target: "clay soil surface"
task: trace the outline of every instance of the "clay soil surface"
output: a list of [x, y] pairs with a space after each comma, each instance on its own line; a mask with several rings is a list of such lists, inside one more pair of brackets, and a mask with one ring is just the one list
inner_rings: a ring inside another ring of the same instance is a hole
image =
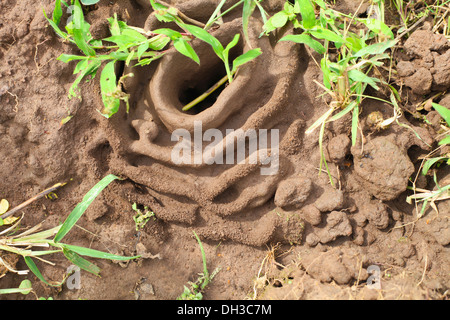
[[[365, 120], [376, 110], [386, 119], [393, 115], [392, 106], [375, 100], [366, 99], [361, 108], [361, 134], [355, 147], [350, 142], [350, 117], [329, 124], [325, 131], [325, 152], [336, 186], [332, 188], [326, 173], [318, 174], [319, 159], [318, 130], [307, 136], [304, 131], [327, 109], [327, 97], [314, 81], [322, 82], [321, 72], [314, 60], [321, 57], [298, 44], [277, 41], [283, 34], [259, 38], [261, 22], [257, 13], [251, 20], [249, 37], [253, 46], [262, 48], [263, 55], [243, 69], [232, 83], [202, 110], [186, 114], [179, 111], [179, 106], [225, 75], [210, 49], [198, 40], [194, 45], [202, 62], [199, 67], [174, 51], [148, 67], [136, 70], [136, 76], [123, 85], [131, 97], [131, 109], [127, 115], [124, 107], [109, 120], [100, 115], [101, 101], [98, 77], [82, 85], [82, 100], [68, 98], [68, 91], [75, 78], [72, 63], [66, 64], [55, 59], [63, 53], [79, 54], [77, 47], [61, 40], [48, 25], [42, 11], [52, 12], [55, 1], [1, 0], [0, 8], [0, 196], [16, 206], [56, 183], [68, 182], [57, 193], [58, 199], [41, 199], [24, 208], [23, 229], [44, 222], [44, 227], [51, 228], [62, 222], [82, 199], [85, 193], [107, 174], [112, 173], [125, 178], [108, 185], [64, 240], [68, 243], [123, 255], [143, 254], [143, 258], [125, 263], [92, 259], [101, 269], [101, 278], [81, 271], [81, 289], [47, 286], [30, 273], [27, 277], [9, 273], [0, 278], [0, 288], [16, 288], [24, 278], [31, 279], [36, 296], [65, 300], [78, 299], [175, 300], [203, 269], [201, 252], [192, 231], [199, 235], [204, 246], [209, 270], [220, 269], [203, 294], [205, 299], [447, 299], [449, 284], [450, 202], [436, 202], [439, 214], [430, 207], [419, 220], [413, 203], [407, 204], [409, 177], [423, 190], [436, 188], [431, 176], [417, 175], [423, 157], [437, 146], [440, 117], [435, 111], [422, 110], [429, 120], [427, 124], [412, 115], [423, 100], [450, 89], [450, 46], [448, 40], [433, 33], [426, 24], [403, 40], [392, 62], [398, 70], [395, 81], [404, 102], [404, 114], [399, 120], [414, 130], [394, 124], [383, 130], [376, 130]], [[263, 176], [251, 165], [175, 165], [170, 162], [170, 133], [177, 128], [191, 129], [194, 120], [201, 120], [205, 129], [276, 128], [280, 133], [280, 166], [277, 175]], [[115, 14], [130, 25], [150, 29], [159, 27], [146, 0], [102, 0], [85, 14], [94, 37], [108, 37], [107, 19]], [[216, 1], [174, 1], [186, 15], [205, 22], [214, 10]], [[36, 261], [43, 275], [48, 281], [61, 281], [70, 264], [61, 253], [48, 257], [55, 265]], [[239, 11], [226, 17], [222, 26], [214, 31], [217, 38], [227, 43], [240, 29]], [[141, 231], [136, 231], [132, 203], [151, 208], [155, 215]], [[381, 288], [368, 288], [370, 266], [378, 266]], [[336, 1], [338, 10], [350, 13], [358, 9], [359, 1]], [[441, 186], [450, 184], [450, 170], [443, 165], [436, 176]], [[267, 1], [267, 11], [274, 13], [281, 9], [283, 1]], [[450, 109], [450, 95], [441, 94], [435, 101]], [[0, 299], [35, 299], [34, 295], [4, 295]], [[22, 259], [15, 266], [21, 270], [27, 268]], [[59, 122], [69, 115], [74, 116], [63, 126]], [[369, 92], [386, 100], [383, 92]], [[248, 49], [242, 40], [237, 51]]]

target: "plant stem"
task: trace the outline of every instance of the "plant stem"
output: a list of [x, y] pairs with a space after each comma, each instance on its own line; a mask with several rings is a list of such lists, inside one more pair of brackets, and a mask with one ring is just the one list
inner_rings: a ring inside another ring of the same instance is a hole
[[[209, 89], [204, 93], [186, 105], [182, 108], [182, 111], [187, 111], [196, 105], [204, 100], [212, 93], [225, 83], [229, 79], [229, 75], [227, 74]], [[232, 72], [231, 75], [232, 76], [235, 72]]]
[[207, 23], [204, 27], [205, 30], [207, 30], [211, 27], [213, 23], [232, 10], [244, 2], [244, 0], [241, 0], [234, 5], [216, 17], [212, 20]]
[[35, 196], [19, 205], [2, 215], [1, 218], [4, 219], [12, 215], [25, 207], [29, 204], [45, 196], [50, 193], [55, 191], [59, 188], [65, 185], [67, 183], [58, 183], [53, 186], [41, 192]]

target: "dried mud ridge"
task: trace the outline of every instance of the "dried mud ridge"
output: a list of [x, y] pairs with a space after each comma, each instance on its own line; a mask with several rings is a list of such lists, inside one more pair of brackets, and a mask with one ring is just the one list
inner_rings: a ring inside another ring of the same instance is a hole
[[[132, 71], [136, 75], [125, 82], [125, 91], [131, 95], [131, 109], [128, 115], [124, 109], [107, 121], [95, 112], [81, 114], [82, 108], [101, 109], [98, 81], [90, 84], [90, 92], [85, 92], [83, 102], [71, 101], [67, 107], [76, 116], [60, 131], [56, 120], [49, 129], [45, 118], [60, 119], [67, 115], [66, 110], [51, 113], [34, 101], [62, 101], [70, 85], [71, 69], [52, 59], [57, 52], [73, 50], [68, 44], [60, 44], [47, 28], [39, 12], [29, 12], [24, 24], [12, 33], [3, 25], [0, 37], [5, 49], [29, 41], [32, 45], [0, 53], [6, 64], [1, 70], [0, 99], [9, 109], [2, 110], [0, 130], [8, 134], [5, 141], [10, 146], [26, 146], [30, 150], [24, 155], [9, 156], [6, 149], [0, 151], [14, 168], [21, 170], [19, 159], [26, 163], [23, 180], [42, 187], [73, 174], [85, 177], [87, 172], [98, 178], [110, 172], [128, 178], [134, 187], [124, 187], [126, 200], [150, 207], [155, 213], [158, 220], [196, 230], [203, 240], [222, 241], [259, 247], [274, 243], [299, 244], [311, 251], [303, 257], [303, 271], [295, 270], [295, 279], [303, 279], [304, 272], [321, 281], [344, 284], [367, 279], [367, 273], [361, 273], [361, 268], [377, 262], [402, 267], [407, 264], [416, 271], [432, 267], [438, 278], [446, 273], [450, 239], [448, 202], [437, 203], [440, 214], [436, 217], [429, 209], [431, 224], [424, 219], [411, 226], [413, 206], [406, 205], [405, 197], [408, 181], [418, 170], [423, 156], [432, 150], [439, 125], [439, 116], [434, 126], [422, 126], [407, 114], [398, 120], [416, 131], [395, 125], [381, 131], [362, 121], [360, 129], [365, 138], [352, 147], [349, 137], [351, 120], [348, 116], [328, 125], [325, 132], [325, 153], [336, 187], [332, 187], [325, 172], [318, 174], [319, 157], [318, 132], [305, 136], [305, 131], [328, 107], [320, 89], [313, 81], [322, 82], [321, 73], [313, 58], [321, 59], [301, 46], [276, 40], [293, 31], [287, 28], [270, 37], [259, 37], [262, 25], [256, 13], [250, 20], [249, 33], [251, 47], [262, 49], [263, 55], [240, 69], [234, 80], [209, 101], [187, 112], [181, 111], [182, 106], [225, 75], [222, 64], [207, 45], [197, 40], [192, 43], [201, 60], [200, 66], [174, 51], [149, 67], [117, 70], [124, 74]], [[226, 129], [278, 129], [280, 133], [279, 170], [275, 175], [260, 175], [260, 165], [242, 164], [234, 165], [174, 164], [170, 156], [176, 142], [170, 140], [175, 129], [185, 129], [193, 133], [195, 121], [202, 121], [203, 131], [216, 127], [225, 134]], [[405, 54], [398, 59], [398, 82], [412, 109], [421, 95], [449, 89], [450, 47], [441, 37], [432, 41], [430, 31], [418, 30], [405, 43]], [[116, 12], [131, 25], [136, 25], [130, 17], [139, 17], [140, 25], [150, 30], [160, 26], [145, 1], [123, 1], [123, 6], [103, 6], [87, 15], [94, 35], [105, 36], [104, 19]], [[176, 3], [179, 9], [190, 17], [206, 23], [217, 2], [192, 0]], [[23, 91], [13, 90], [30, 77], [24, 70], [10, 76], [14, 81], [6, 81], [8, 72], [20, 64], [36, 66], [39, 79], [50, 88], [44, 97], [37, 83]], [[223, 43], [228, 43], [241, 29], [240, 11], [224, 17], [224, 23], [212, 33]], [[361, 120], [376, 110], [386, 119], [394, 115], [391, 106], [367, 98], [362, 107]], [[87, 213], [89, 221], [99, 221], [115, 205], [103, 200]], [[17, 101], [5, 91], [15, 93], [32, 107], [22, 114], [14, 109]], [[18, 49], [37, 53], [24, 62], [14, 61]], [[416, 186], [433, 188], [434, 184], [425, 177], [419, 177]], [[250, 48], [242, 39], [232, 56], [236, 56]], [[277, 12], [282, 2], [269, 1], [268, 12]], [[441, 185], [449, 182], [448, 171], [443, 170], [438, 178]], [[450, 108], [450, 95], [439, 97], [438, 102]], [[13, 179], [4, 167], [1, 177], [12, 183]], [[75, 156], [67, 157], [66, 146], [72, 144]], [[306, 290], [297, 288], [288, 292], [302, 296]], [[415, 241], [404, 243], [398, 240], [413, 235]], [[440, 280], [436, 290], [445, 290], [448, 286]], [[362, 254], [366, 257], [355, 264], [354, 256]], [[55, 47], [45, 51], [46, 42]], [[324, 252], [326, 244], [335, 249]], [[50, 1], [45, 9], [51, 12]]]

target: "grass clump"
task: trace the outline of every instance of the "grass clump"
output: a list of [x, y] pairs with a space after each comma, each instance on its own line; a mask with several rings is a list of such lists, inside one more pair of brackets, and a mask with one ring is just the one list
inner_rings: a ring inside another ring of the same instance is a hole
[[[450, 152], [439, 156], [431, 156], [443, 148], [450, 145], [450, 110], [436, 103], [432, 103], [433, 108], [441, 115], [445, 123], [442, 127], [442, 134], [443, 138], [438, 142], [439, 147], [432, 151], [429, 156], [424, 159], [421, 172], [423, 175], [427, 175], [432, 168], [439, 168], [442, 164], [450, 165]], [[416, 205], [422, 203], [420, 211], [417, 210], [418, 213], [417, 218], [419, 219], [423, 216], [428, 205], [430, 205], [436, 213], [439, 213], [435, 202], [450, 199], [450, 184], [441, 187], [438, 183], [436, 175], [436, 170], [433, 173], [433, 179], [437, 190], [429, 190], [418, 188], [417, 189], [413, 183], [413, 187], [409, 187], [409, 189], [413, 190], [415, 193], [407, 198], [407, 202], [411, 204], [413, 199]]]
[[[30, 271], [40, 280], [46, 284], [52, 286], [60, 286], [64, 283], [65, 277], [60, 283], [56, 284], [49, 283], [42, 275], [34, 260], [38, 260], [52, 265], [53, 263], [43, 258], [44, 256], [57, 253], [61, 253], [72, 263], [80, 268], [93, 274], [99, 276], [100, 268], [93, 263], [83, 258], [83, 256], [94, 258], [124, 261], [137, 258], [139, 256], [131, 257], [124, 257], [92, 249], [68, 244], [61, 242], [64, 238], [71, 230], [92, 202], [100, 193], [105, 188], [113, 181], [120, 178], [114, 175], [108, 175], [100, 181], [85, 195], [83, 199], [73, 210], [61, 225], [42, 231], [42, 223], [32, 227], [24, 232], [18, 233], [22, 217], [9, 222], [10, 226], [0, 232], [0, 253], [9, 253], [23, 258], [29, 270], [15, 270], [7, 262], [0, 258], [0, 266], [5, 268], [10, 272], [16, 273], [20, 275], [26, 275]], [[25, 293], [30, 287], [26, 281], [21, 287], [14, 289], [1, 289], [0, 294], [11, 293]], [[13, 209], [2, 213], [2, 216], [12, 217], [8, 212], [18, 212]], [[39, 248], [49, 248], [46, 250], [39, 250]], [[3, 209], [7, 206], [3, 205]]]
[[[270, 17], [264, 26], [264, 31], [266, 35], [275, 30], [284, 27], [288, 22], [301, 33], [284, 36], [280, 41], [290, 41], [303, 44], [322, 55], [319, 65], [323, 75], [323, 83], [315, 82], [328, 94], [332, 97], [329, 109], [306, 130], [307, 135], [320, 128], [319, 139], [319, 144], [321, 155], [320, 170], [325, 166], [332, 185], [334, 184], [325, 159], [322, 145], [325, 125], [330, 122], [335, 121], [350, 113], [352, 114], [352, 123], [351, 127], [352, 145], [356, 143], [359, 125], [360, 106], [363, 100], [369, 97], [364, 94], [369, 86], [376, 90], [380, 89], [380, 85], [387, 85], [386, 81], [381, 80], [377, 77], [372, 75], [373, 70], [384, 65], [384, 61], [390, 58], [385, 52], [397, 43], [391, 30], [384, 22], [383, 14], [365, 18], [359, 18], [355, 15], [344, 14], [331, 8], [322, 0], [296, 0], [293, 5], [289, 0], [284, 4], [284, 9]], [[365, 25], [365, 30], [352, 31], [352, 26], [358, 23]], [[316, 18], [316, 10], [319, 12]]]
[[194, 231], [194, 236], [195, 236], [199, 245], [202, 256], [203, 266], [203, 272], [199, 274], [198, 279], [194, 282], [188, 282], [189, 287], [184, 285], [184, 290], [182, 294], [176, 298], [178, 300], [203, 300], [203, 295], [202, 293], [206, 287], [212, 280], [214, 277], [221, 269], [217, 268], [210, 274], [207, 267], [206, 255], [201, 241], [197, 234]]

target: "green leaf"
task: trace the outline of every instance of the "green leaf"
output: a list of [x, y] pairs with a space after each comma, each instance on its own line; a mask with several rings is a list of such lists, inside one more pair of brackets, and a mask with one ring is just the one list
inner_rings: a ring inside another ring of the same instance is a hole
[[181, 33], [177, 31], [167, 28], [162, 28], [151, 31], [156, 34], [159, 34], [164, 35], [168, 37], [172, 40], [174, 40], [182, 37]]
[[271, 25], [275, 28], [280, 28], [284, 26], [287, 22], [288, 20], [288, 15], [283, 11], [281, 11], [277, 13], [269, 19], [271, 23]]
[[155, 10], [161, 10], [168, 9], [167, 7], [159, 3], [158, 3], [154, 0], [150, 0], [151, 5], [154, 11]]
[[436, 103], [432, 103], [433, 108], [437, 111], [446, 122], [450, 127], [450, 110], [443, 106]]
[[126, 29], [122, 30], [122, 35], [127, 37], [133, 41], [131, 42], [143, 42], [148, 40], [146, 36], [135, 30], [130, 28], [124, 28]]
[[80, 0], [83, 5], [92, 5], [97, 3], [101, 0]]
[[80, 96], [78, 92], [79, 90], [78, 86], [82, 79], [87, 76], [95, 74], [102, 62], [98, 60], [94, 60], [86, 66], [86, 68], [81, 71], [81, 72], [73, 83], [70, 89], [69, 90], [69, 98], [77, 97], [81, 97]]
[[351, 129], [352, 139], [352, 146], [356, 145], [357, 135], [358, 130], [359, 112], [359, 107], [358, 103], [356, 103], [353, 108], [352, 115], [352, 125]]
[[128, 257], [112, 254], [105, 252], [93, 249], [78, 246], [66, 244], [61, 243], [61, 245], [64, 249], [69, 250], [78, 254], [82, 256], [87, 256], [87, 257], [103, 259], [113, 260], [124, 261], [138, 258], [141, 256], [134, 256]]
[[0, 294], [7, 294], [20, 293], [25, 295], [29, 294], [32, 290], [32, 285], [30, 280], [23, 280], [19, 286], [18, 288], [2, 289], [0, 289]]
[[232, 41], [229, 42], [223, 51], [224, 62], [228, 65], [229, 51], [238, 44], [240, 37], [240, 36], [241, 35], [237, 34], [233, 37]]
[[[115, 61], [110, 61], [112, 62], [107, 63], [102, 71], [100, 81], [102, 99], [104, 106], [102, 113], [104, 116], [108, 118], [114, 114], [119, 110], [120, 104], [120, 99], [113, 94], [117, 91], [117, 80], [115, 72]], [[128, 55], [127, 60], [130, 59]], [[134, 55], [134, 52], [130, 53]]]
[[426, 161], [423, 167], [422, 172], [423, 175], [426, 175], [431, 167], [436, 163], [442, 160], [447, 159], [446, 157], [435, 157], [437, 158], [432, 158]]
[[63, 249], [63, 253], [66, 258], [75, 265], [86, 271], [87, 271], [97, 276], [99, 276], [100, 270], [100, 268], [96, 265], [81, 257], [81, 256], [74, 252], [68, 249], [64, 248]]
[[298, 35], [288, 35], [279, 40], [280, 41], [290, 41], [307, 45], [317, 52], [323, 55], [326, 51], [322, 44], [319, 42], [310, 37], [309, 35], [305, 34], [300, 34]]
[[19, 286], [19, 289], [22, 289], [23, 291], [19, 293], [21, 293], [25, 295], [29, 294], [32, 290], [32, 285], [30, 280], [23, 280]]
[[87, 59], [83, 60], [82, 60], [78, 62], [73, 72], [73, 74], [78, 74], [79, 72], [87, 67], [89, 62], [88, 61]]
[[87, 61], [88, 57], [84, 56], [76, 55], [62, 54], [56, 59], [65, 63], [67, 63], [74, 60], [83, 60]]
[[309, 29], [315, 26], [316, 23], [315, 14], [314, 8], [310, 0], [296, 0], [295, 6], [299, 7], [300, 13], [301, 14], [304, 28]]
[[254, 0], [244, 0], [243, 7], [242, 19], [243, 31], [244, 38], [247, 43], [249, 43], [248, 28], [249, 20], [254, 11], [254, 10], [256, 6], [256, 1]]
[[115, 13], [113, 17], [107, 19], [110, 24], [110, 32], [112, 36], [117, 36], [121, 34], [121, 28], [118, 21], [117, 17], [117, 13]]
[[173, 41], [174, 46], [176, 50], [187, 57], [191, 58], [193, 60], [198, 64], [200, 64], [200, 60], [198, 56], [192, 47], [186, 40], [182, 38], [178, 38]]
[[134, 48], [129, 54], [125, 62], [125, 65], [128, 67], [131, 61], [135, 56], [135, 53]]
[[276, 29], [272, 24], [271, 19], [270, 17], [270, 19], [266, 21], [263, 27], [263, 33], [261, 33], [266, 35]]
[[138, 60], [140, 60], [142, 56], [149, 48], [149, 43], [147, 42], [144, 43], [138, 46], [137, 54]]
[[61, 6], [61, 0], [56, 0], [55, 4], [55, 8], [52, 15], [52, 21], [57, 25], [59, 25], [61, 18], [63, 14]]
[[378, 19], [374, 19], [368, 18], [366, 19], [359, 19], [359, 21], [360, 21], [367, 26], [367, 28], [374, 32], [374, 33], [379, 34], [381, 33], [387, 36], [391, 39], [394, 39], [394, 35], [391, 29], [384, 23], [380, 20]]
[[62, 285], [62, 283], [55, 285], [53, 285], [46, 281], [45, 278], [44, 278], [34, 262], [31, 257], [25, 256], [24, 259], [25, 262], [32, 273], [40, 280], [49, 286], [58, 287]]
[[223, 53], [224, 49], [222, 45], [217, 38], [216, 38], [210, 34], [205, 30], [199, 27], [193, 25], [183, 24], [179, 24], [195, 37], [211, 45], [211, 46], [218, 57], [222, 60], [223, 60]]
[[315, 26], [315, 27], [307, 31], [309, 33], [318, 39], [322, 39], [330, 41], [336, 43], [345, 43], [345, 41], [342, 37], [341, 35], [320, 26]]
[[376, 43], [363, 48], [354, 54], [353, 57], [362, 57], [368, 55], [375, 55], [384, 53], [385, 51], [395, 45], [398, 42], [395, 40], [389, 40], [385, 42]]
[[238, 67], [256, 58], [260, 55], [262, 54], [262, 52], [260, 48], [257, 48], [250, 50], [234, 59], [233, 63], [233, 67], [232, 72], [233, 72], [237, 71]]
[[167, 37], [163, 35], [160, 35], [153, 37], [149, 40], [148, 41], [149, 45], [149, 49], [156, 50], [161, 50], [170, 42], [170, 38]]
[[72, 25], [73, 27], [73, 38], [75, 42], [81, 51], [87, 56], [92, 56], [92, 57], [96, 55], [95, 50], [91, 47], [89, 45], [87, 41], [88, 35], [89, 25], [85, 22], [82, 9], [79, 0], [75, 0]]
[[450, 135], [447, 135], [446, 137], [439, 141], [438, 145], [441, 145], [450, 144]]
[[331, 89], [331, 70], [330, 70], [328, 61], [326, 58], [322, 58], [321, 61], [321, 68], [323, 76], [323, 81], [324, 85], [327, 89]]
[[328, 122], [332, 122], [337, 120], [341, 118], [346, 114], [353, 110], [355, 107], [357, 103], [353, 100], [342, 110], [338, 113], [331, 117], [328, 121]]
[[52, 20], [48, 18], [46, 13], [44, 9], [43, 11], [44, 15], [50, 25], [56, 33], [59, 36], [66, 40], [70, 37], [69, 36], [66, 32], [62, 31], [56, 23]]
[[60, 242], [63, 238], [72, 228], [76, 223], [95, 198], [99, 195], [101, 191], [113, 181], [120, 178], [114, 175], [110, 174], [104, 178], [99, 182], [85, 195], [83, 199], [74, 209], [67, 218], [59, 230], [54, 239], [54, 243]]
[[376, 90], [379, 90], [379, 88], [376, 83], [380, 81], [379, 79], [370, 77], [364, 73], [357, 69], [353, 69], [348, 72], [348, 74], [349, 78], [354, 81], [356, 82], [360, 82], [369, 84], [371, 86]]
[[322, 0], [314, 0], [315, 5], [316, 4], [323, 9], [326, 9], [326, 3]]

